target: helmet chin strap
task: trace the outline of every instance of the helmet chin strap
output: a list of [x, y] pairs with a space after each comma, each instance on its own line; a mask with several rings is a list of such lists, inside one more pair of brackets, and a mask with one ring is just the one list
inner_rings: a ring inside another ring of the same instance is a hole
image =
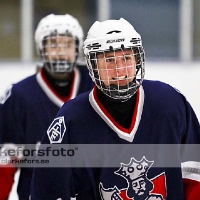
[[68, 77], [66, 79], [62, 80], [59, 79], [52, 76], [51, 73], [53, 72], [49, 71], [50, 70], [46, 67], [44, 67], [44, 71], [43, 71], [45, 76], [52, 85], [57, 86], [61, 88], [63, 88], [69, 85], [70, 82], [72, 78], [73, 74], [73, 72], [69, 72], [68, 75]]
[[134, 95], [138, 88], [136, 82], [136, 78], [133, 78], [135, 79], [131, 82], [124, 86], [119, 86], [112, 84], [108, 86], [105, 86], [102, 82], [102, 92], [111, 98], [115, 99], [119, 101], [123, 102], [127, 101]]
[[57, 61], [45, 62], [45, 66], [47, 67], [47, 70], [53, 73], [69, 73], [73, 71], [75, 64], [75, 62], [71, 62], [64, 60], [55, 60]]

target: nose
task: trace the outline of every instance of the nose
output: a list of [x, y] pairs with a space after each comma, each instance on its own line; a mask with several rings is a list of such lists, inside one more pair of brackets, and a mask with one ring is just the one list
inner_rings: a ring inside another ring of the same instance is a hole
[[67, 49], [65, 45], [63, 44], [59, 44], [58, 48], [59, 46], [58, 51], [58, 55], [60, 59], [65, 59], [67, 56]]
[[116, 68], [115, 68], [118, 73], [123, 72], [125, 70], [126, 66], [126, 62], [124, 58], [125, 57], [119, 57], [117, 58], [116, 59]]

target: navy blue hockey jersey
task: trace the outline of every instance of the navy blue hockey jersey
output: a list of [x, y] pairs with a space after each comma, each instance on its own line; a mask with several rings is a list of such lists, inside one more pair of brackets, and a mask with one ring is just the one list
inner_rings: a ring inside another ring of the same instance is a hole
[[[50, 147], [56, 145], [58, 150], [64, 144], [67, 148], [74, 144], [77, 150], [66, 163], [66, 167], [60, 166], [46, 168], [42, 168], [35, 167], [31, 187], [31, 200], [68, 200], [72, 199], [81, 200], [116, 200], [165, 200], [189, 200], [200, 199], [199, 188], [200, 190], [200, 164], [199, 159], [195, 160], [182, 156], [183, 149], [179, 146], [186, 144], [200, 144], [200, 130], [199, 123], [193, 110], [183, 95], [167, 84], [161, 82], [145, 80], [136, 94], [136, 103], [132, 118], [132, 122], [129, 129], [120, 126], [109, 114], [97, 98], [96, 87], [89, 93], [85, 93], [66, 103], [60, 110], [55, 118], [50, 125], [42, 142]], [[93, 145], [84, 153], [84, 146]], [[167, 145], [166, 151], [159, 147], [163, 147]], [[76, 154], [81, 154], [77, 158]]]
[[[3, 147], [7, 148], [11, 144], [35, 144], [36, 148], [49, 125], [62, 105], [67, 101], [82, 93], [92, 89], [93, 87], [93, 83], [90, 77], [86, 66], [77, 66], [74, 71], [72, 82], [68, 96], [64, 98], [59, 95], [51, 86], [46, 79], [42, 69], [36, 74], [29, 77], [17, 83], [12, 85], [5, 95], [0, 101], [0, 144], [10, 144]], [[0, 169], [0, 186], [1, 190], [0, 195], [0, 199], [7, 199], [9, 193], [13, 182], [13, 174], [16, 170], [9, 167], [6, 172], [6, 168]], [[32, 172], [32, 168], [21, 168], [21, 170], [18, 187], [19, 199], [28, 199], [29, 195], [29, 190]]]

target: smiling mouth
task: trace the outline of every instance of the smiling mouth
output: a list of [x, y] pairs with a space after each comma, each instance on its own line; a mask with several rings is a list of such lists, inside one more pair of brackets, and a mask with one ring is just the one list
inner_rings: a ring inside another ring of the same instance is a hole
[[138, 193], [139, 196], [144, 194], [144, 190], [140, 190]]
[[114, 80], [119, 80], [117, 81], [121, 80], [125, 80], [127, 78], [127, 74], [126, 76], [120, 76], [111, 78]]

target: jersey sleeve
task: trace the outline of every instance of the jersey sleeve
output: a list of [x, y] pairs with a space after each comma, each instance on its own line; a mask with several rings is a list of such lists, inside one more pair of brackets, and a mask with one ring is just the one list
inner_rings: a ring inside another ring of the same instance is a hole
[[51, 200], [60, 199], [65, 200], [69, 200], [74, 197], [75, 199], [75, 195], [73, 191], [74, 190], [70, 191], [71, 186], [72, 187], [70, 183], [71, 183], [70, 178], [71, 180], [71, 171], [70, 169], [62, 168], [37, 168], [37, 166], [34, 170], [31, 185], [31, 192], [30, 197], [31, 195], [31, 200], [39, 200], [46, 199]]
[[185, 105], [186, 109], [185, 116], [186, 120], [186, 124], [185, 131], [182, 138], [182, 155], [183, 161], [181, 165], [182, 167], [182, 172], [184, 191], [184, 199], [187, 200], [199, 199], [200, 183], [200, 158], [199, 156], [200, 152], [199, 148], [200, 140], [200, 127], [199, 122], [194, 111], [191, 106], [188, 102], [189, 101], [185, 100]]
[[56, 168], [50, 167], [52, 168], [35, 168], [33, 173], [31, 185], [30, 195], [30, 199], [33, 200], [41, 200], [45, 199], [52, 200], [58, 199], [67, 200], [93, 200], [95, 199], [93, 191], [88, 179], [89, 179], [86, 168], [75, 168], [77, 169], [69, 168]]
[[4, 167], [2, 165], [0, 168], [0, 186], [1, 190], [0, 197], [1, 200], [7, 200], [11, 190], [12, 186], [14, 182], [14, 176], [17, 170], [12, 164], [9, 164]]
[[23, 102], [23, 97], [21, 97], [20, 92], [18, 92], [15, 88], [15, 86], [14, 86], [7, 89], [9, 90], [5, 92], [5, 95], [1, 98], [0, 103], [0, 128], [1, 126], [0, 133], [0, 141], [2, 144], [6, 143], [23, 144], [24, 142], [24, 128], [25, 130], [24, 122], [26, 121], [25, 112], [26, 106], [24, 100]]
[[1, 153], [0, 160], [0, 186], [1, 190], [0, 195], [0, 199], [7, 199], [11, 190], [12, 186], [14, 182], [14, 176], [17, 169], [10, 161], [13, 159], [6, 155], [6, 151], [14, 148], [19, 144], [22, 142], [20, 140], [22, 131], [20, 127], [20, 124], [22, 124], [22, 116], [23, 111], [21, 112], [18, 110], [23, 108], [18, 98], [12, 92], [13, 87], [11, 85], [2, 97], [1, 95], [0, 102], [0, 144], [1, 150], [0, 148]]
[[[63, 158], [61, 155], [61, 160], [65, 159], [66, 165], [57, 167], [52, 166], [43, 167], [39, 167], [35, 166], [32, 178], [31, 187], [31, 200], [38, 200], [42, 199], [55, 200], [55, 199], [70, 200], [74, 199], [79, 200], [91, 200], [95, 199], [94, 196], [89, 176], [86, 168], [82, 168], [76, 167], [71, 163], [76, 159], [68, 158]], [[55, 118], [52, 122], [44, 135], [40, 149], [46, 149], [49, 147], [59, 149], [64, 146], [65, 150], [69, 148], [71, 139], [69, 136], [73, 134], [71, 130], [72, 122], [74, 120], [69, 119], [70, 113], [66, 110], [64, 105], [64, 108], [62, 107]]]
[[[73, 181], [72, 172], [71, 168], [61, 167], [54, 167], [54, 165], [49, 166], [45, 167], [39, 167], [35, 166], [33, 173], [31, 185], [30, 195], [31, 200], [40, 200], [44, 199], [53, 200], [59, 199], [66, 200], [70, 200], [75, 198], [75, 191], [73, 185]], [[44, 149], [55, 147], [52, 148], [60, 149], [60, 144], [68, 144], [67, 132], [68, 128], [64, 119], [64, 117], [58, 114], [52, 122], [49, 127], [42, 140], [39, 150], [40, 151]], [[49, 158], [50, 160], [52, 155], [49, 151]]]

